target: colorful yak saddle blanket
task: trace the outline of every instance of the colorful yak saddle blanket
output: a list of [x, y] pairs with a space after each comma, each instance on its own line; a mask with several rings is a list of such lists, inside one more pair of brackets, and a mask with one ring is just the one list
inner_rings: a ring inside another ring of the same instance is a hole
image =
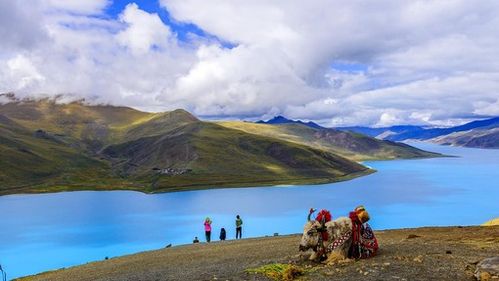
[[351, 237], [352, 232], [350, 231], [348, 231], [328, 245], [326, 252], [331, 252], [335, 250], [341, 246], [345, 244], [345, 242], [349, 240]]
[[365, 225], [360, 225], [359, 231], [360, 233], [353, 235], [353, 239], [351, 247], [349, 253], [349, 257], [357, 259], [362, 259], [371, 257], [375, 255], [378, 249], [378, 243], [376, 238], [370, 226], [366, 223]]
[[[371, 257], [375, 255], [378, 248], [377, 241], [370, 226], [367, 223], [361, 227], [360, 242], [355, 244], [356, 250], [350, 248], [350, 253], [355, 254], [350, 257], [355, 258], [367, 258]], [[348, 231], [328, 245], [327, 252], [331, 252], [339, 248], [345, 244], [352, 236], [352, 231]], [[353, 242], [351, 247], [354, 247]]]

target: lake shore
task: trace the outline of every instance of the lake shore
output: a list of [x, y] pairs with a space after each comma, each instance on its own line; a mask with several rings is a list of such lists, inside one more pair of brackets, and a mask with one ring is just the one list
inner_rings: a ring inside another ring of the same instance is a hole
[[262, 275], [247, 272], [246, 270], [274, 263], [294, 264], [304, 269], [307, 280], [463, 280], [474, 280], [473, 275], [476, 263], [485, 258], [499, 255], [499, 226], [482, 227], [478, 226], [468, 227], [429, 227], [380, 231], [375, 232], [380, 244], [379, 256], [369, 259], [328, 266], [309, 262], [297, 249], [301, 235], [293, 235], [235, 240], [220, 242], [186, 245], [139, 253], [49, 272], [18, 279], [26, 281], [45, 280], [215, 280], [269, 280]]
[[124, 185], [115, 184], [110, 185], [106, 184], [93, 186], [94, 185], [75, 185], [61, 186], [57, 185], [45, 187], [30, 186], [26, 186], [13, 189], [0, 190], [0, 196], [13, 195], [36, 194], [81, 191], [135, 191], [147, 194], [152, 194], [176, 192], [214, 189], [229, 188], [237, 188], [260, 187], [264, 186], [269, 187], [275, 186], [298, 185], [312, 185], [325, 184], [346, 181], [360, 177], [369, 175], [377, 172], [375, 169], [367, 168], [361, 171], [334, 178], [329, 177], [325, 178], [298, 178], [286, 179], [264, 180], [255, 179], [254, 181], [243, 181], [239, 182], [235, 181], [220, 181], [209, 184], [198, 183], [194, 179], [190, 184], [184, 185], [177, 185], [158, 188], [154, 190], [147, 190], [144, 186]]

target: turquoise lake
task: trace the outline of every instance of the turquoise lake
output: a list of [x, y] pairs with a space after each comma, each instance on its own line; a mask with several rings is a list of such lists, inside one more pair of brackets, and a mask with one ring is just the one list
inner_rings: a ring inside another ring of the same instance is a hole
[[174, 245], [191, 243], [195, 236], [204, 241], [203, 220], [208, 215], [213, 221], [212, 240], [218, 240], [220, 228], [226, 227], [228, 240], [235, 237], [234, 217], [238, 214], [243, 218], [243, 238], [279, 234], [300, 233], [310, 207], [330, 209], [334, 217], [344, 216], [358, 204], [364, 204], [371, 215], [370, 225], [375, 229], [386, 229], [424, 226], [477, 225], [499, 216], [499, 150], [488, 150], [440, 146], [424, 143], [411, 143], [420, 148], [459, 157], [412, 160], [378, 161], [364, 163], [379, 171], [371, 175], [340, 183], [306, 186], [266, 187], [221, 189], [148, 195], [137, 192], [120, 191], [100, 192], [73, 192], [33, 195], [0, 196], [0, 263], [10, 278], [22, 276], [146, 250], [161, 248], [170, 243]]

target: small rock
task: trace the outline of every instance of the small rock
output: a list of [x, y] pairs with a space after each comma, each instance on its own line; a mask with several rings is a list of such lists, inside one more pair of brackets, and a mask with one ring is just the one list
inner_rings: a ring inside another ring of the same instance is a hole
[[411, 235], [408, 235], [407, 239], [412, 239], [421, 237], [421, 236], [413, 234], [409, 234]]
[[475, 277], [480, 281], [486, 281], [499, 278], [499, 256], [495, 257], [487, 258], [478, 263], [477, 266], [475, 273]]
[[383, 263], [384, 266], [389, 266], [391, 264], [388, 262]]
[[479, 276], [478, 280], [483, 281], [488, 281], [490, 280], [492, 276], [487, 272], [481, 272]]
[[420, 263], [424, 262], [423, 261], [423, 256], [421, 255], [418, 256], [413, 259], [413, 261]]
[[452, 251], [448, 250], [447, 249], [446, 254], [452, 254]]
[[368, 275], [369, 271], [368, 273], [367, 271], [363, 273], [364, 276]]

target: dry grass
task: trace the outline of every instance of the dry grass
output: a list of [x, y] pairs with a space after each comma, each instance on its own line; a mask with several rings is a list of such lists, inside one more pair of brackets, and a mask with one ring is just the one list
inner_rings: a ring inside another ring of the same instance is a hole
[[481, 225], [484, 226], [494, 226], [499, 225], [499, 218], [495, 218], [495, 219], [490, 220], [486, 222], [483, 224]]

